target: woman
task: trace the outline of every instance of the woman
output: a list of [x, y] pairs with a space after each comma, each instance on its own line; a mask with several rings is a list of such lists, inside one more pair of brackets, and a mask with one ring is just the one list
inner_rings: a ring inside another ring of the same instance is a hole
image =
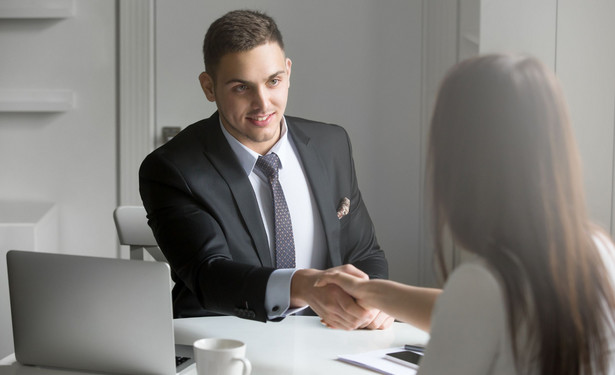
[[439, 290], [413, 287], [385, 280], [365, 281], [340, 273], [327, 273], [316, 285], [338, 284], [366, 307], [378, 308], [392, 316], [430, 331], [431, 337], [419, 374], [613, 374], [614, 350], [615, 273], [614, 248], [609, 237], [590, 223], [585, 205], [579, 158], [562, 92], [553, 74], [534, 58], [508, 55], [489, 55], [464, 61], [453, 68], [442, 83], [432, 118], [428, 157], [428, 180], [430, 184], [436, 257], [445, 280], [448, 274], [443, 255], [442, 239], [449, 234], [457, 246], [475, 255], [473, 259], [459, 266], [447, 280], [441, 295]]

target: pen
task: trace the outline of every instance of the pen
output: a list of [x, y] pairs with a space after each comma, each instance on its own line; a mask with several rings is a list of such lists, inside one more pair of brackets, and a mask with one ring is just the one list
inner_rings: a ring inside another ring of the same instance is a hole
[[423, 353], [425, 348], [422, 346], [418, 345], [414, 345], [406, 344], [405, 346], [404, 344], [404, 349], [407, 350]]

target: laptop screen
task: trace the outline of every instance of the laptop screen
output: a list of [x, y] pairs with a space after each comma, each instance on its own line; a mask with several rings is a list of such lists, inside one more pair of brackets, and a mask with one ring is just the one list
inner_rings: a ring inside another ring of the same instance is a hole
[[91, 257], [74, 255], [16, 251], [7, 252], [7, 262], [15, 354], [17, 361], [23, 364], [115, 373], [175, 374], [175, 351], [172, 312], [170, 270], [166, 263]]

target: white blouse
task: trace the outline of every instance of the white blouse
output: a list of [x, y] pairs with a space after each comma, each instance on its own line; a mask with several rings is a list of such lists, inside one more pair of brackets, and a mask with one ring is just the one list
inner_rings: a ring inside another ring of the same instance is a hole
[[[477, 257], [461, 265], [452, 273], [435, 305], [432, 315], [431, 338], [424, 357], [420, 364], [419, 375], [442, 374], [474, 375], [485, 374], [537, 374], [539, 370], [536, 363], [522, 363], [517, 372], [513, 355], [503, 288], [499, 280], [486, 265], [485, 261]], [[615, 284], [615, 250], [610, 240], [598, 235], [596, 239], [614, 286]], [[612, 349], [611, 371], [615, 372], [615, 353]], [[611, 348], [615, 348], [615, 338], [611, 338]]]

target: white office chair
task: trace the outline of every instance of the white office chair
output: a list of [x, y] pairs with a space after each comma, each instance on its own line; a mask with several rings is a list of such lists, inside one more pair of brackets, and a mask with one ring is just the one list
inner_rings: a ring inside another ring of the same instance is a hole
[[162, 262], [167, 262], [154, 237], [151, 229], [147, 223], [146, 212], [143, 206], [119, 206], [114, 211], [114, 219], [119, 239], [121, 245], [128, 245], [130, 248], [130, 259], [144, 260], [144, 250], [148, 252], [154, 260]]

